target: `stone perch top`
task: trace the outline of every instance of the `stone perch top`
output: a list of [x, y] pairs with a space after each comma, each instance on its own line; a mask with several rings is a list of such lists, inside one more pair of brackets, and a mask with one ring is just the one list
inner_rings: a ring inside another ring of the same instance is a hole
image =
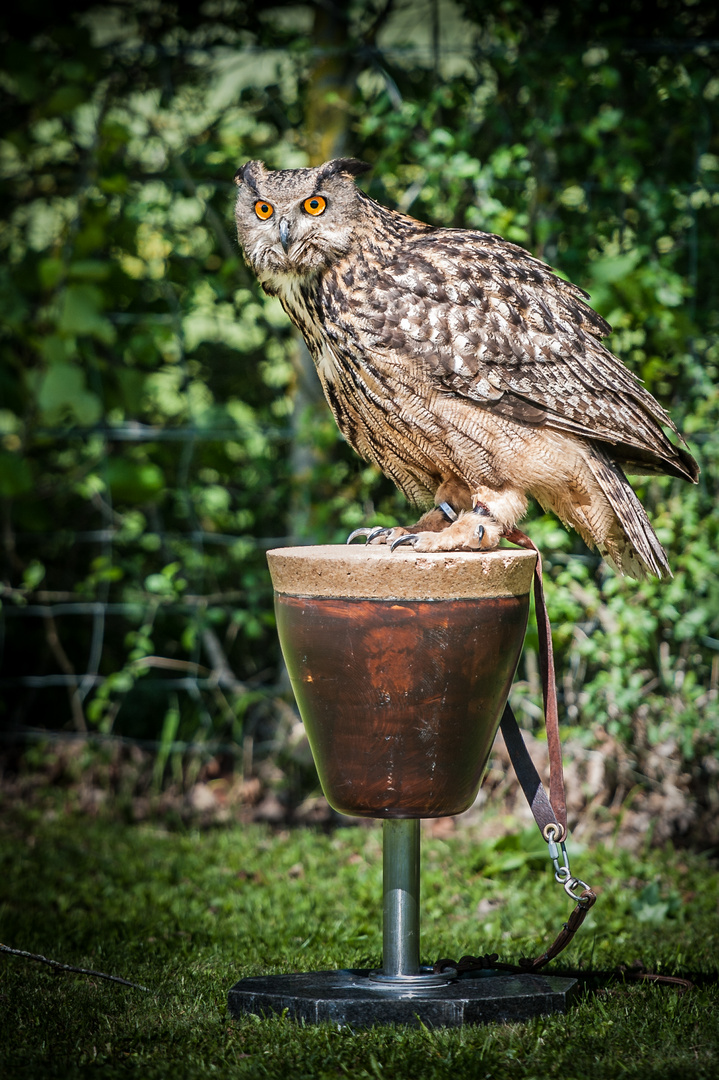
[[362, 599], [433, 600], [518, 596], [526, 595], [530, 589], [536, 558], [535, 552], [521, 549], [500, 549], [488, 552], [419, 553], [403, 547], [391, 552], [386, 545], [345, 545], [340, 544], [278, 548], [266, 552], [275, 592], [288, 596]]

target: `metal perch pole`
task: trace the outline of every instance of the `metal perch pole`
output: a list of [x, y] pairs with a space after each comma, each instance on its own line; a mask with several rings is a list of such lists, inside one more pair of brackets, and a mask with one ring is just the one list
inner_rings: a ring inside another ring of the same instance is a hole
[[384, 979], [396, 981], [419, 975], [420, 826], [419, 819], [388, 819], [383, 822], [383, 964], [382, 975]]

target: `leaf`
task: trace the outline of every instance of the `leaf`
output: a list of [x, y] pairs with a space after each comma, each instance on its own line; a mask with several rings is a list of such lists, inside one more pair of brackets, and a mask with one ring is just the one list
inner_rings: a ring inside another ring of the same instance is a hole
[[150, 462], [137, 462], [120, 457], [113, 457], [106, 463], [105, 476], [114, 500], [131, 503], [143, 503], [153, 499], [165, 488], [165, 479], [160, 467]]
[[49, 290], [53, 289], [59, 284], [63, 277], [66, 268], [63, 260], [55, 257], [50, 257], [40, 260], [38, 267], [38, 275], [42, 288]]
[[628, 252], [614, 256], [608, 256], [598, 259], [591, 264], [591, 279], [598, 284], [613, 283], [627, 277], [637, 266], [643, 258], [643, 252], [638, 247]]
[[104, 306], [103, 294], [96, 286], [89, 284], [70, 284], [64, 292], [58, 326], [60, 333], [67, 335], [92, 335], [108, 346], [114, 342], [116, 334], [113, 326], [101, 313]]
[[112, 269], [111, 264], [107, 261], [96, 259], [82, 259], [71, 264], [68, 268], [68, 277], [72, 280], [97, 281], [105, 281], [109, 276]]
[[34, 558], [25, 569], [23, 573], [23, 587], [29, 590], [34, 590], [38, 586], [45, 576], [46, 572], [45, 566], [38, 560]]
[[65, 363], [59, 363], [52, 366], [41, 378], [37, 395], [38, 405], [44, 414], [44, 421], [50, 424], [61, 423], [73, 419], [83, 426], [90, 426], [98, 421], [102, 413], [102, 406], [98, 397], [86, 388], [85, 374], [79, 367]]
[[85, 100], [87, 95], [83, 88], [75, 84], [69, 84], [58, 88], [50, 97], [45, 106], [44, 112], [49, 115], [60, 115], [68, 113], [72, 111]]
[[26, 493], [32, 489], [33, 485], [32, 474], [28, 463], [16, 454], [0, 449], [0, 496], [11, 497]]

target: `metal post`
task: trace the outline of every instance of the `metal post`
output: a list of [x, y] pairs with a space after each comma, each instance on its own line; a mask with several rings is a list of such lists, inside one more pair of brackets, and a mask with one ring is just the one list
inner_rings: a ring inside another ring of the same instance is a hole
[[420, 881], [420, 819], [385, 819], [383, 826], [383, 976], [388, 977], [418, 976], [419, 972], [419, 903]]

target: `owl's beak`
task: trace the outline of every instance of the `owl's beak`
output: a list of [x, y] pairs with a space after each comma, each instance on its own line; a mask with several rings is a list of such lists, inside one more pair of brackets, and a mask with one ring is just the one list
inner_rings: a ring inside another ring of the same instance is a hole
[[279, 236], [284, 252], [287, 253], [290, 241], [289, 240], [289, 230], [290, 228], [288, 220], [283, 218], [279, 223]]

